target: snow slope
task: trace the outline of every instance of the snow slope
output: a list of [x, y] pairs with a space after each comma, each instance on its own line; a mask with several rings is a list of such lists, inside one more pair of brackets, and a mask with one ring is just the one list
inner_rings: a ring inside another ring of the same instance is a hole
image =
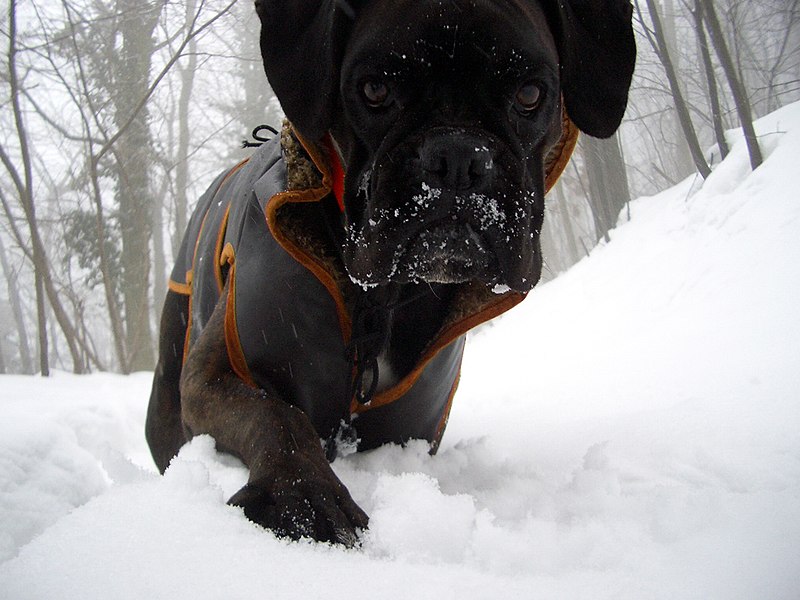
[[371, 518], [371, 527], [359, 551], [279, 541], [223, 502], [247, 478], [244, 469], [230, 458], [215, 454], [211, 438], [198, 438], [184, 449], [163, 478], [154, 474], [141, 433], [150, 375], [78, 377], [60, 373], [50, 380], [5, 376], [0, 382], [0, 592], [0, 598], [119, 599], [160, 598], [458, 598], [797, 599], [800, 594], [800, 183], [800, 103], [758, 121], [768, 161], [751, 174], [744, 145], [737, 132], [732, 153], [704, 184], [692, 179], [656, 196], [632, 204], [632, 220], [613, 231], [613, 239], [561, 277], [539, 288], [512, 313], [473, 335], [467, 350], [462, 383], [440, 454], [430, 458], [422, 445], [391, 447], [338, 460], [333, 466]]

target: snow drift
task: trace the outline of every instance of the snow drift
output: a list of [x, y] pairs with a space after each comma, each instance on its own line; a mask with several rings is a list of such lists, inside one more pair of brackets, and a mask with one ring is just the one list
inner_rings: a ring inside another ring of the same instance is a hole
[[345, 550], [317, 544], [280, 542], [224, 502], [247, 478], [242, 465], [214, 451], [213, 440], [201, 436], [185, 447], [163, 478], [154, 473], [143, 438], [143, 424], [150, 374], [0, 378], [0, 561], [0, 598], [181, 598], [604, 598], [793, 599], [800, 596], [800, 199], [796, 179], [800, 149], [800, 104], [793, 104], [757, 122], [767, 161], [751, 173], [742, 136], [732, 131], [733, 152], [704, 183], [694, 177], [661, 194], [632, 203], [632, 220], [617, 227], [611, 240], [564, 275], [538, 289], [506, 317], [474, 334], [467, 348], [462, 382], [440, 453], [430, 458], [422, 444], [386, 448], [337, 460], [333, 467], [372, 519], [361, 549]]

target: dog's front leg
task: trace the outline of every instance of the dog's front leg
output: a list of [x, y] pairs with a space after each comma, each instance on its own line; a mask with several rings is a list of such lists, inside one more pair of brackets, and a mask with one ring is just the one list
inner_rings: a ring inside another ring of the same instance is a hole
[[218, 449], [238, 456], [250, 469], [249, 482], [229, 500], [229, 504], [241, 506], [249, 519], [270, 529], [280, 536], [295, 539], [307, 537], [317, 540], [352, 545], [357, 539], [357, 530], [366, 528], [369, 518], [352, 500], [348, 491], [335, 475], [326, 459], [317, 433], [304, 413], [280, 399], [274, 391], [250, 387], [235, 375], [230, 366], [224, 338], [225, 292], [213, 314], [188, 356], [181, 377], [181, 405], [183, 422], [191, 435], [209, 434], [216, 439]]

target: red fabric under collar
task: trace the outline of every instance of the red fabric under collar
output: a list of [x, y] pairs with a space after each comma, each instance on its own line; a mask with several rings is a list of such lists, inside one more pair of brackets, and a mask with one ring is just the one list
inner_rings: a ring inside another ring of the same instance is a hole
[[344, 191], [344, 181], [345, 175], [343, 166], [338, 152], [331, 136], [327, 134], [324, 139], [324, 143], [328, 154], [330, 168], [330, 172], [332, 180], [332, 191], [336, 199], [341, 212], [344, 212], [344, 203], [343, 199]]

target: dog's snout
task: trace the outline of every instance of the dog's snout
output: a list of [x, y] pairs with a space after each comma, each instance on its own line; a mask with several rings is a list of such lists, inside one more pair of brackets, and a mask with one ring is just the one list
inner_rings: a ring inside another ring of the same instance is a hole
[[492, 153], [486, 141], [479, 136], [459, 131], [459, 130], [435, 131], [426, 136], [420, 151], [421, 165], [429, 184], [448, 189], [482, 191], [490, 184], [493, 165]]

